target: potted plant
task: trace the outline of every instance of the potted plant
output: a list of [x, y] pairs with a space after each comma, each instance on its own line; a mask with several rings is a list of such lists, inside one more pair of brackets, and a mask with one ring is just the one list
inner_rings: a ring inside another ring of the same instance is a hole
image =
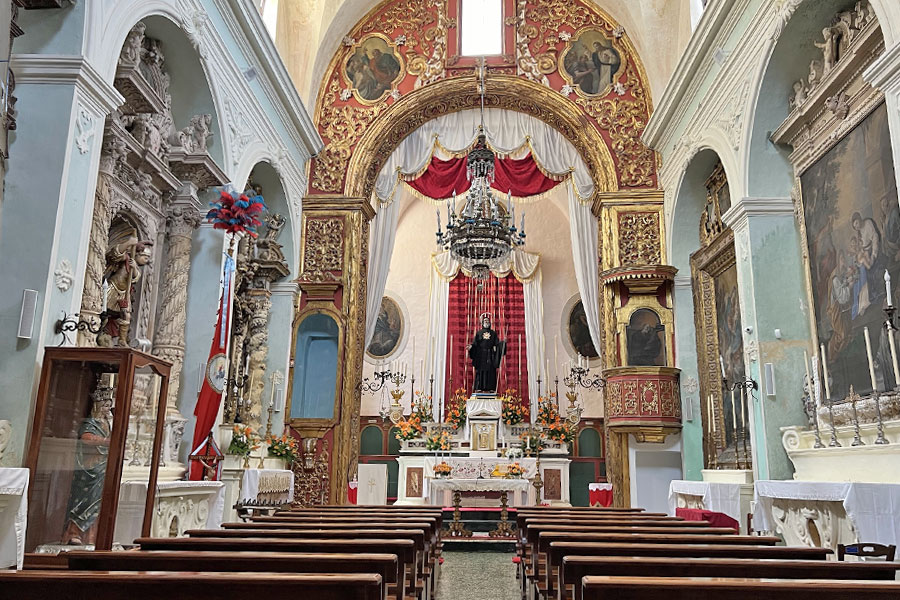
[[452, 467], [444, 461], [434, 466], [433, 470], [436, 477], [441, 478], [448, 478], [452, 471]]
[[451, 451], [451, 438], [449, 432], [444, 431], [440, 432], [434, 431], [426, 437], [425, 446], [428, 451]]
[[299, 447], [299, 443], [294, 437], [285, 434], [279, 437], [271, 436], [267, 437], [268, 449], [268, 456], [278, 458], [282, 460], [289, 466], [298, 458]]
[[252, 427], [235, 424], [233, 428], [233, 433], [231, 441], [225, 453], [243, 457], [244, 461], [244, 468], [249, 468], [249, 454], [260, 447], [260, 439]]
[[506, 473], [506, 477], [512, 479], [521, 479], [525, 472], [524, 466], [523, 468], [519, 462], [514, 462], [507, 467]]

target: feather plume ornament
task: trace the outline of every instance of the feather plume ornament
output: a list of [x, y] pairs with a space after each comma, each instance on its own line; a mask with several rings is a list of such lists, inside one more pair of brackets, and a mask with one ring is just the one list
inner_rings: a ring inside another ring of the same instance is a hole
[[215, 229], [221, 229], [231, 234], [246, 233], [255, 239], [258, 235], [257, 229], [262, 223], [259, 216], [267, 209], [262, 195], [242, 193], [238, 194], [222, 190], [217, 202], [210, 202], [211, 207], [206, 216], [207, 221], [212, 223]]

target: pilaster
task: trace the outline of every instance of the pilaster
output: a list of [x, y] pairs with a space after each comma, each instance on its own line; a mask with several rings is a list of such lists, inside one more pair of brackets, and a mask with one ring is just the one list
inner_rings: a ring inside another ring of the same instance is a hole
[[[723, 221], [733, 230], [743, 335], [745, 373], [759, 384], [760, 389], [752, 391], [752, 408], [750, 415], [751, 446], [755, 479], [789, 479], [793, 470], [781, 445], [781, 427], [805, 423], [800, 397], [804, 370], [804, 350], [814, 356], [808, 319], [796, 317], [798, 310], [808, 318], [806, 280], [802, 260], [801, 242], [795, 219], [793, 201], [789, 198], [742, 198], [723, 215]], [[774, 363], [777, 395], [767, 396], [764, 391], [763, 368], [764, 363]]]
[[884, 53], [864, 71], [863, 76], [865, 81], [884, 92], [888, 113], [888, 119], [893, 150], [894, 172], [900, 190], [900, 40], [892, 46], [886, 49]]

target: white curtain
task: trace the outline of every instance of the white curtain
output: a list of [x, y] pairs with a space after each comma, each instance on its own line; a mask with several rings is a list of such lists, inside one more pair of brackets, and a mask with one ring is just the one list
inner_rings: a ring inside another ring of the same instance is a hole
[[599, 287], [598, 225], [589, 205], [580, 202], [572, 185], [567, 185], [571, 243], [577, 283], [584, 308], [591, 339], [598, 354], [602, 351], [600, 331], [599, 302]]
[[[540, 265], [540, 255], [516, 249], [504, 269], [492, 272], [499, 277], [505, 277], [510, 271], [523, 283], [526, 330], [526, 360], [531, 404], [535, 405], [537, 394], [537, 377], [540, 372], [543, 381], [547, 381], [543, 360], [544, 352], [542, 279]], [[451, 257], [450, 253], [446, 251], [432, 256], [432, 266], [430, 282], [429, 324], [428, 343], [426, 350], [426, 378], [433, 374], [436, 396], [440, 397], [444, 388], [448, 341], [447, 337], [449, 296], [449, 283], [457, 274], [460, 269], [459, 263]], [[507, 360], [515, 360], [516, 340], [507, 340]], [[470, 340], [452, 340], [456, 348], [464, 347]], [[441, 409], [436, 399], [435, 411]]]
[[[527, 114], [497, 109], [486, 109], [484, 115], [485, 132], [490, 145], [500, 153], [512, 153], [525, 147], [530, 149], [539, 163], [549, 172], [557, 174], [571, 173], [563, 184], [568, 188], [571, 239], [577, 283], [585, 308], [589, 329], [596, 348], [600, 350], [600, 335], [597, 248], [597, 222], [590, 209], [590, 201], [595, 191], [590, 172], [575, 148], [560, 132], [542, 121]], [[371, 232], [367, 305], [366, 344], [371, 339], [388, 275], [400, 208], [398, 204], [413, 201], [415, 197], [406, 184], [401, 182], [401, 174], [419, 173], [425, 169], [435, 151], [436, 145], [452, 152], [459, 152], [471, 145], [477, 137], [481, 111], [467, 110], [442, 116], [425, 124], [402, 141], [379, 173], [373, 201], [379, 211]], [[429, 334], [429, 343], [440, 349], [440, 357], [433, 353], [426, 360], [435, 376], [435, 389], [443, 389], [443, 372], [437, 366], [443, 366], [446, 343], [446, 291], [443, 292], [443, 317], [434, 313], [442, 299], [432, 274], [432, 316], [443, 320], [430, 319], [432, 330]], [[535, 341], [528, 344], [529, 377], [536, 377], [545, 356], [542, 329], [534, 326]], [[543, 322], [542, 302], [537, 302], [527, 314], [530, 323]], [[455, 273], [459, 266], [446, 263], [447, 271]], [[536, 391], [536, 381], [529, 380], [529, 388]], [[437, 322], [443, 322], [443, 329], [434, 329]]]
[[378, 210], [370, 228], [370, 238], [367, 289], [366, 308], [367, 319], [366, 323], [365, 344], [367, 348], [373, 337], [382, 299], [385, 289], [395, 242], [398, 222], [399, 202], [381, 203], [374, 199], [378, 206]]

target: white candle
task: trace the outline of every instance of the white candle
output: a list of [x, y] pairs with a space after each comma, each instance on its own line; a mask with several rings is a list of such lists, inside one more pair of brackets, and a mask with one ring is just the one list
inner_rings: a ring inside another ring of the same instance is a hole
[[830, 388], [829, 376], [828, 374], [826, 357], [825, 346], [824, 344], [820, 344], [821, 360], [822, 364], [824, 384], [826, 393], [826, 399], [830, 401], [831, 397]]
[[519, 383], [516, 384], [520, 386], [521, 378], [522, 353], [522, 336], [520, 333], [518, 336], [518, 375]]
[[554, 339], [554, 370], [558, 377], [558, 336], [558, 335]]
[[[413, 370], [416, 369], [415, 368], [416, 354], [416, 340], [415, 336], [413, 336], [412, 345], [412, 364]], [[414, 371], [413, 372], [413, 376], [414, 375]]]
[[886, 269], [884, 273], [884, 277], [886, 292], [886, 298], [888, 306], [892, 306], [891, 279], [890, 274]]
[[872, 354], [870, 337], [868, 327], [864, 327], [864, 335], [870, 376], [873, 393], [877, 392], [876, 377], [875, 378], [874, 364]]
[[[730, 396], [732, 408], [732, 412], [733, 430], [735, 433], [737, 430], [736, 408], [735, 397], [735, 390], [732, 389], [730, 392]], [[735, 445], [736, 443], [736, 435], [735, 438]]]
[[740, 410], [741, 418], [741, 429], [746, 431], [745, 414], [745, 409], [749, 411], [749, 403], [748, 399], [749, 395], [749, 390], [745, 390], [745, 393], [741, 397], [741, 412]]
[[889, 345], [892, 361], [895, 387], [900, 385], [900, 368], [898, 368], [898, 361], [895, 338], [893, 329], [889, 328], [887, 329]]
[[711, 394], [709, 397], [709, 416], [711, 431], [714, 434], [716, 431], [716, 422], [714, 412], [714, 402], [713, 397]]
[[813, 388], [812, 390], [813, 382], [810, 374], [809, 365], [809, 359], [808, 354], [806, 350], [804, 350], [804, 362], [806, 378], [807, 392], [812, 399], [813, 395]]
[[726, 375], [724, 363], [722, 356], [719, 356], [720, 367], [721, 371], [722, 379], [726, 379]]

